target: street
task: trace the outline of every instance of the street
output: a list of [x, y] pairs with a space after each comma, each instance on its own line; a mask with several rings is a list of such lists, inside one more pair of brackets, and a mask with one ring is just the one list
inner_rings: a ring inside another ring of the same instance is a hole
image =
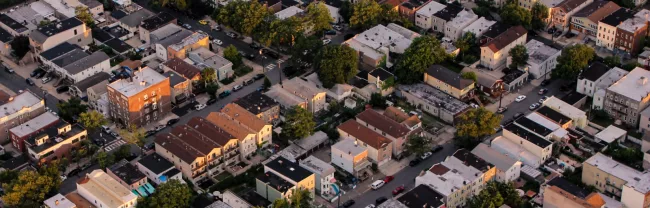
[[[541, 86], [536, 86], [531, 83], [526, 83], [524, 87], [532, 87], [532, 90], [529, 92], [521, 92], [521, 94], [525, 95], [527, 98], [520, 102], [513, 102], [508, 105], [502, 104], [502, 106], [505, 106], [509, 109], [505, 112], [501, 114], [505, 117], [503, 117], [502, 122], [505, 122], [513, 118], [515, 114], [520, 112], [526, 115], [533, 111], [528, 108], [534, 103], [538, 103], [540, 99], [544, 96], [554, 96], [558, 98], [561, 98], [568, 93], [560, 91], [560, 87], [565, 83], [561, 80], [554, 80], [548, 85], [543, 87]], [[549, 91], [543, 95], [538, 95], [538, 90], [545, 88]], [[516, 94], [519, 91], [515, 91]]]
[[[45, 94], [44, 98], [46, 106], [50, 109], [54, 111], [58, 112], [58, 109], [56, 105], [59, 101], [57, 98], [47, 93], [47, 91], [41, 89], [37, 86], [31, 86], [26, 83], [26, 79], [15, 73], [11, 74], [4, 70], [0, 70], [0, 83], [11, 90], [18, 94], [20, 90], [24, 90], [27, 89], [41, 97]], [[19, 70], [18, 68], [13, 70]], [[40, 81], [39, 79], [34, 81]]]

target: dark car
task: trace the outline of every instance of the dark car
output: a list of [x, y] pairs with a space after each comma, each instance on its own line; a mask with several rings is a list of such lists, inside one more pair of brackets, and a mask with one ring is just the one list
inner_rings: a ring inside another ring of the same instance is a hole
[[410, 166], [412, 167], [417, 165], [422, 161], [420, 157], [416, 157], [415, 159], [410, 161], [409, 163], [409, 167]]
[[263, 53], [267, 56], [274, 59], [279, 59], [280, 57], [280, 55], [278, 53], [268, 50], [267, 49], [266, 53]]
[[15, 73], [16, 72], [12, 69], [6, 66], [4, 66], [5, 71], [11, 74]]
[[551, 80], [547, 80], [549, 79], [542, 81], [540, 85], [542, 86], [546, 86], [551, 83]]
[[350, 207], [355, 204], [355, 201], [353, 200], [349, 200], [345, 202], [342, 204], [342, 206], [348, 208], [346, 207]]
[[538, 93], [540, 95], [542, 95], [548, 92], [548, 89], [544, 88], [543, 88], [539, 90]]
[[434, 145], [432, 148], [432, 152], [434, 153], [439, 151], [443, 149], [443, 146], [439, 145]]
[[47, 73], [44, 71], [42, 71], [38, 73], [35, 77], [35, 78], [40, 79], [44, 77]]
[[377, 198], [375, 202], [376, 205], [378, 205], [388, 200], [387, 197], [383, 196], [378, 198]]
[[263, 74], [257, 74], [252, 78], [255, 80], [259, 80], [264, 78], [266, 76]]
[[262, 46], [259, 44], [254, 42], [253, 41], [250, 45], [251, 48], [256, 49], [260, 49]]
[[230, 95], [231, 93], [231, 92], [227, 90], [219, 94], [219, 98], [224, 98]]
[[31, 86], [34, 86], [35, 85], [34, 81], [30, 78], [27, 78], [26, 81], [27, 84]]
[[553, 35], [553, 37], [557, 37], [556, 38], [562, 35], [562, 31], [556, 31]]
[[70, 177], [78, 175], [81, 171], [81, 170], [77, 168], [72, 170], [68, 173], [67, 177]]
[[56, 88], [56, 92], [60, 94], [63, 93], [68, 92], [69, 90], [69, 86], [61, 86]]
[[154, 135], [156, 132], [155, 130], [150, 130], [145, 133], [145, 137], [149, 137]]
[[211, 99], [207, 101], [206, 104], [207, 105], [211, 105], [217, 102], [217, 99]]
[[328, 30], [324, 32], [326, 33], [324, 34], [329, 35], [336, 35], [337, 34], [335, 30]]
[[239, 54], [243, 57], [247, 58], [248, 59], [253, 59], [255, 58], [255, 54], [251, 53], [252, 54], [248, 54], [242, 51], [239, 51]]
[[557, 29], [554, 27], [550, 28], [549, 28], [547, 32], [549, 33], [547, 34], [552, 34], [556, 32]]
[[41, 73], [43, 71], [39, 68], [37, 69], [36, 69], [30, 73], [30, 77], [34, 77]]
[[572, 89], [575, 89], [576, 82], [574, 81], [575, 82], [568, 83], [561, 86], [560, 89], [562, 91], [568, 91]]
[[515, 119], [519, 118], [525, 115], [523, 114], [525, 113], [520, 112], [518, 113], [517, 113], [512, 117]]
[[170, 126], [178, 122], [180, 120], [177, 118], [173, 118], [175, 119], [171, 119], [167, 121], [167, 125]]

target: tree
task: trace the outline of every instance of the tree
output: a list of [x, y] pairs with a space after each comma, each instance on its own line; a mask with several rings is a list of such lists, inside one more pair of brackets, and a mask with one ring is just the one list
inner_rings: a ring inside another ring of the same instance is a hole
[[139, 202], [137, 207], [154, 207], [167, 208], [186, 207], [190, 207], [192, 196], [192, 191], [188, 185], [180, 182], [179, 180], [173, 179], [163, 183], [159, 186], [154, 194], [150, 196]]
[[395, 85], [395, 81], [394, 76], [389, 77], [388, 79], [384, 80], [381, 86], [381, 88], [382, 90], [386, 90], [394, 86]]
[[102, 151], [98, 153], [96, 159], [101, 169], [105, 169], [107, 167], [111, 165], [115, 162], [115, 155], [113, 154], [107, 154], [106, 152]]
[[305, 109], [299, 106], [294, 106], [289, 109], [286, 116], [286, 120], [282, 130], [289, 138], [296, 139], [300, 139], [308, 136], [312, 134], [314, 130], [315, 124], [313, 118], [313, 114]]
[[76, 97], [71, 97], [68, 101], [64, 102], [61, 102], [56, 104], [58, 109], [59, 109], [59, 114], [62, 119], [70, 123], [74, 123], [73, 121], [75, 116], [79, 115], [82, 113], [87, 111], [87, 106], [81, 103], [81, 99], [80, 99]]
[[39, 207], [49, 194], [59, 189], [61, 182], [59, 175], [58, 165], [57, 161], [43, 166], [37, 171], [27, 170], [18, 172], [17, 177], [10, 181], [1, 181], [3, 182], [2, 186], [6, 194], [2, 198], [6, 207]]
[[250, 1], [237, 0], [230, 2], [225, 6], [220, 8], [217, 13], [215, 20], [220, 23], [229, 27], [247, 36], [252, 35], [254, 29], [260, 25], [267, 16], [269, 12], [266, 6], [261, 4], [256, 0]]
[[468, 137], [477, 138], [489, 135], [496, 133], [496, 129], [500, 124], [503, 116], [499, 114], [495, 114], [482, 107], [475, 109], [471, 109], [458, 117], [457, 127], [456, 125], [457, 130], [456, 135], [462, 137]]
[[374, 107], [380, 108], [384, 108], [387, 106], [385, 98], [379, 93], [373, 93], [372, 95], [371, 93], [371, 98], [369, 102], [370, 105]]
[[512, 58], [512, 62], [510, 66], [508, 66], [512, 69], [517, 69], [518, 67], [525, 66], [528, 60], [529, 56], [526, 47], [523, 45], [516, 45], [516, 46], [510, 49], [509, 54]]
[[142, 148], [146, 142], [145, 131], [144, 129], [140, 127], [140, 128], [134, 125], [130, 125], [125, 129], [120, 129], [119, 131], [122, 138], [124, 140], [128, 143], [137, 145], [138, 147]]
[[209, 83], [208, 83], [206, 87], [206, 92], [209, 94], [210, 98], [216, 98], [216, 94], [219, 88], [219, 85], [217, 83], [213, 82]]
[[79, 117], [79, 121], [88, 131], [93, 132], [103, 125], [107, 124], [107, 120], [104, 117], [104, 115], [94, 110], [90, 111], [84, 112], [82, 112]]
[[272, 208], [291, 208], [291, 206], [287, 200], [283, 198], [279, 198], [275, 200], [272, 205]]
[[296, 39], [295, 43], [291, 49], [290, 54], [291, 56], [288, 61], [290, 64], [296, 66], [303, 62], [312, 63], [317, 55], [323, 47], [322, 41], [315, 36], [309, 36], [307, 37], [303, 35], [299, 35]]
[[405, 51], [395, 66], [395, 74], [399, 83], [406, 84], [412, 84], [421, 81], [424, 71], [429, 67], [433, 65], [444, 61], [448, 56], [446, 53], [445, 49], [440, 46], [440, 42], [433, 36], [426, 35], [415, 38], [410, 46]]
[[293, 192], [293, 193], [289, 199], [281, 198], [275, 200], [272, 205], [272, 208], [311, 208], [316, 207], [312, 204], [313, 202], [313, 198], [311, 197], [311, 193], [304, 189], [298, 189]]
[[329, 110], [330, 114], [332, 112], [336, 113], [340, 112], [341, 108], [340, 104], [335, 100], [332, 100], [329, 104]]
[[594, 49], [586, 45], [580, 44], [569, 46], [564, 48], [561, 54], [557, 59], [557, 64], [556, 68], [552, 72], [552, 76], [560, 78], [567, 80], [575, 80], [582, 69], [588, 66], [589, 62], [594, 58], [595, 53]]
[[224, 49], [224, 58], [228, 60], [233, 63], [233, 68], [237, 68], [243, 63], [241, 54], [239, 52], [235, 46], [234, 45], [230, 45]]
[[265, 16], [260, 24], [254, 29], [253, 33], [253, 37], [262, 45], [268, 47], [272, 44], [276, 44], [277, 29], [281, 22], [274, 14], [269, 13]]
[[365, 29], [369, 28], [378, 24], [381, 18], [382, 13], [382, 9], [380, 5], [376, 2], [371, 0], [360, 0], [353, 4], [352, 5], [352, 14], [350, 18], [350, 25], [355, 28]]
[[207, 67], [201, 71], [201, 75], [200, 80], [202, 82], [207, 86], [208, 83], [214, 83], [217, 81], [217, 77], [215, 69], [211, 68], [212, 67]]
[[322, 2], [313, 2], [307, 6], [306, 11], [306, 15], [304, 19], [309, 22], [311, 26], [313, 31], [317, 32], [332, 29], [332, 27], [330, 23], [334, 21], [329, 12], [329, 10], [326, 5]]
[[130, 157], [131, 155], [131, 145], [121, 145], [114, 154], [117, 161], [121, 160], [122, 159], [126, 159]]
[[545, 21], [549, 16], [548, 7], [541, 3], [541, 2], [537, 2], [532, 6], [531, 11], [531, 17], [532, 15], [531, 25], [532, 29], [537, 30], [538, 30], [542, 29], [546, 27], [546, 23]]
[[468, 72], [461, 73], [461, 77], [465, 79], [470, 79], [474, 81], [475, 82], [477, 82], [477, 76], [475, 72], [470, 72], [472, 71]]
[[468, 207], [475, 208], [480, 208], [499, 207], [505, 204], [509, 205], [511, 207], [520, 207], [524, 203], [511, 183], [504, 183], [493, 181], [487, 183], [487, 186], [480, 192], [468, 200]]
[[345, 45], [328, 45], [322, 49], [316, 58], [315, 65], [319, 78], [325, 88], [330, 88], [339, 83], [346, 83], [357, 74], [358, 63], [357, 54], [355, 50]]
[[303, 35], [304, 31], [304, 20], [295, 16], [293, 16], [280, 21], [276, 29], [275, 29], [277, 33], [275, 37], [275, 43], [279, 45], [284, 44], [294, 45], [295, 39], [297, 37]]
[[414, 26], [412, 22], [407, 18], [399, 13], [398, 10], [394, 9], [394, 7], [388, 4], [383, 4], [381, 5], [382, 11], [380, 18], [381, 16], [381, 21], [383, 24], [396, 23], [397, 23], [407, 28], [411, 28]]
[[94, 27], [95, 26], [94, 21], [94, 19], [89, 11], [87, 7], [83, 6], [79, 6], [75, 7], [75, 14], [77, 18], [86, 24], [86, 26], [90, 27]]
[[514, 26], [519, 25], [521, 25], [527, 28], [530, 26], [532, 18], [531, 13], [531, 12], [521, 7], [515, 2], [513, 2], [506, 4], [501, 10], [501, 14], [500, 14], [502, 21], [503, 22]]
[[615, 55], [613, 56], [609, 56], [604, 58], [603, 61], [604, 64], [611, 68], [616, 67], [620, 67], [621, 65], [621, 58], [619, 56]]
[[341, 16], [344, 21], [344, 22], [349, 23], [350, 21], [350, 19], [353, 13], [352, 8], [353, 10], [353, 6], [351, 2], [352, 1], [343, 1], [340, 8], [338, 12]]
[[470, 32], [466, 32], [459, 40], [457, 40], [455, 44], [458, 49], [460, 49], [461, 55], [461, 57], [464, 57], [465, 52], [469, 51], [472, 47], [476, 46], [476, 36], [474, 33]]
[[272, 85], [271, 81], [269, 80], [268, 76], [265, 76], [264, 80], [263, 85], [265, 89], [269, 89]]
[[406, 142], [406, 150], [416, 155], [421, 155], [431, 150], [432, 139], [422, 136], [415, 135], [411, 135]]
[[27, 36], [23, 35], [18, 35], [20, 36], [15, 36], [13, 40], [11, 42], [11, 48], [13, 49], [14, 53], [18, 59], [21, 59], [29, 52], [30, 48], [30, 44], [29, 39]]
[[18, 179], [19, 173], [18, 171], [11, 170], [8, 170], [0, 172], [0, 181], [1, 181], [9, 183], [13, 182], [16, 179]]

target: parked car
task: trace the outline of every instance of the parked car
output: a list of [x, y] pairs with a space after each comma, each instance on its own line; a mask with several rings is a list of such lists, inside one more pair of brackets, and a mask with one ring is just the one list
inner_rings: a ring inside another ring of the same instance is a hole
[[520, 112], [516, 113], [513, 117], [513, 119], [516, 119], [521, 117], [525, 115], [523, 114], [525, 113]]
[[219, 98], [224, 98], [230, 95], [231, 93], [231, 92], [227, 90], [223, 92], [218, 95]]
[[167, 121], [167, 125], [170, 126], [178, 122], [180, 120], [177, 118], [173, 118], [175, 119], [171, 119]]
[[145, 132], [145, 137], [149, 137], [154, 135], [156, 132], [157, 131], [151, 130]]
[[377, 180], [373, 182], [370, 186], [373, 190], [376, 190], [380, 188], [384, 185], [385, 185], [385, 182], [382, 180]]
[[365, 207], [366, 208], [376, 208], [376, 206], [374, 204], [370, 204]]
[[262, 46], [259, 44], [255, 42], [252, 42], [249, 46], [254, 49], [260, 49]]
[[503, 112], [507, 111], [508, 108], [506, 107], [500, 107], [499, 109], [498, 107], [497, 113], [505, 113]]
[[228, 32], [227, 35], [228, 36], [232, 38], [236, 38], [239, 36], [237, 34], [232, 32]]
[[236, 85], [233, 87], [233, 91], [235, 92], [243, 88], [243, 86], [241, 85]]
[[221, 28], [221, 26], [217, 25], [216, 25], [212, 27], [212, 30], [219, 31], [223, 30]]
[[259, 80], [264, 78], [266, 76], [263, 74], [257, 74], [252, 78], [255, 80]]
[[350, 207], [355, 204], [355, 201], [351, 199], [347, 201], [346, 201], [341, 205], [346, 208]]
[[439, 151], [443, 149], [443, 146], [439, 145], [435, 145], [432, 147], [432, 151], [430, 151], [434, 153]]
[[281, 56], [277, 53], [269, 50], [264, 51], [266, 52], [263, 51], [263, 55], [264, 54], [269, 57], [275, 59], [279, 59], [280, 57]]
[[416, 157], [416, 158], [412, 160], [409, 162], [409, 166], [413, 167], [414, 166], [415, 166], [421, 162], [421, 159], [418, 157]]
[[324, 39], [322, 40], [323, 44], [323, 45], [327, 45], [327, 44], [331, 43], [331, 40], [329, 39]]
[[544, 88], [543, 88], [539, 90], [538, 93], [540, 95], [542, 95], [548, 92], [548, 89]]
[[248, 58], [246, 59], [251, 59], [251, 60], [255, 58], [255, 54], [251, 53], [252, 54], [248, 54], [242, 51], [239, 51], [239, 54], [243, 57]]
[[224, 43], [222, 41], [218, 39], [214, 39], [212, 42], [217, 45], [221, 45]]
[[525, 95], [521, 95], [519, 96], [514, 100], [517, 102], [521, 102], [526, 99], [526, 96]]
[[195, 110], [196, 110], [198, 111], [203, 109], [208, 106], [204, 104], [198, 104], [194, 106]]
[[243, 80], [243, 85], [246, 86], [251, 84], [254, 83], [255, 80], [252, 78], [244, 81]]
[[426, 152], [419, 157], [423, 160], [424, 160], [430, 157], [431, 157], [432, 153], [430, 152]]
[[102, 125], [101, 128], [103, 132], [111, 134], [109, 133], [112, 132], [109, 127], [108, 127], [104, 125]]
[[189, 30], [192, 28], [191, 25], [190, 25], [186, 23], [182, 25], [183, 27]]
[[334, 30], [328, 30], [324, 32], [326, 36], [327, 35], [335, 35], [338, 33]]
[[159, 131], [163, 130], [166, 126], [167, 125], [158, 125], [160, 126], [156, 126], [154, 129], [154, 131], [158, 132]]
[[546, 96], [544, 96], [541, 98], [540, 99], [538, 102], [541, 104], [547, 99], [549, 98]]
[[31, 86], [34, 86], [35, 84], [31, 78], [27, 78], [26, 81], [27, 84]]
[[63, 93], [68, 92], [69, 90], [69, 86], [65, 85], [63, 86], [61, 86], [56, 88], [56, 92], [60, 94]]
[[217, 99], [209, 99], [206, 103], [206, 105], [211, 105], [217, 102]]
[[403, 185], [396, 187], [395, 190], [392, 191], [393, 196], [397, 195], [403, 192], [405, 189]]
[[75, 176], [81, 172], [81, 170], [77, 168], [76, 168], [72, 170], [68, 173], [68, 175], [66, 176], [70, 177]]
[[5, 71], [11, 74], [15, 73], [16, 72], [12, 69], [6, 66], [4, 66]]
[[51, 81], [53, 79], [50, 77], [46, 77], [42, 79], [42, 84], [45, 84]]
[[342, 29], [343, 28], [339, 25], [333, 25], [332, 28], [338, 31], [341, 31]]
[[377, 198], [375, 202], [376, 205], [378, 205], [388, 200], [387, 197], [383, 196], [378, 198]]
[[540, 106], [540, 104], [538, 103], [534, 103], [530, 105], [529, 108], [530, 110], [534, 110]]
[[30, 73], [30, 77], [34, 77], [38, 75], [42, 72], [44, 71], [39, 68], [38, 68], [36, 69]]
[[198, 23], [202, 25], [206, 25], [209, 23], [205, 20], [199, 20]]
[[387, 183], [393, 180], [394, 178], [394, 176], [387, 176], [384, 178], [384, 182]]
[[542, 86], [546, 86], [551, 83], [551, 80], [547, 79], [543, 81], [539, 84]]

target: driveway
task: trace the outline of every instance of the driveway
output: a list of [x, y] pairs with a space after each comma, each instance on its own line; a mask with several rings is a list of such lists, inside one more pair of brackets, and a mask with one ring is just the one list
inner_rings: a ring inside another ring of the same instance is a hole
[[20, 90], [24, 90], [28, 89], [32, 92], [41, 97], [44, 97], [46, 106], [53, 110], [58, 112], [56, 105], [60, 100], [45, 89], [38, 86], [41, 85], [40, 80], [35, 80], [36, 84], [35, 86], [29, 86], [26, 82], [26, 78], [30, 77], [28, 74], [37, 67], [36, 64], [31, 64], [24, 66], [17, 66], [14, 62], [3, 56], [0, 56], [1, 60], [11, 67], [15, 72], [14, 74], [10, 74], [4, 70], [0, 70], [0, 83], [4, 86], [3, 88], [12, 90], [16, 95]]

